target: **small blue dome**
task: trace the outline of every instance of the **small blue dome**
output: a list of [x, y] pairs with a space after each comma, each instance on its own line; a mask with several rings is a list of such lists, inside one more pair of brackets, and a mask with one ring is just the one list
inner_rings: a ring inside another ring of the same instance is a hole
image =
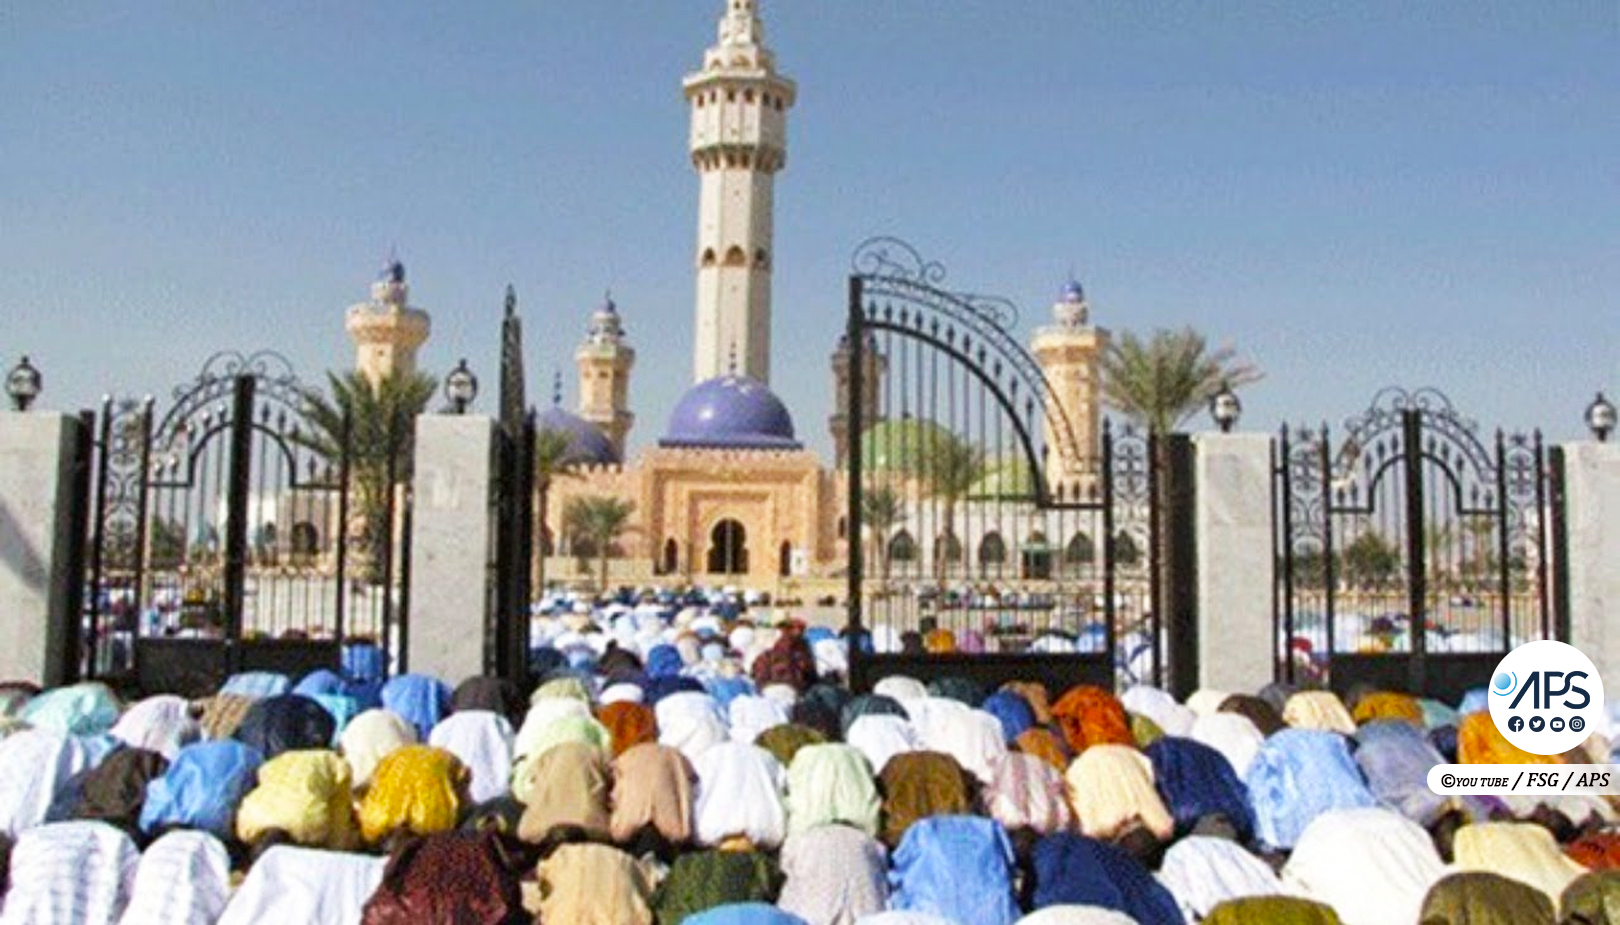
[[557, 406], [553, 406], [540, 415], [537, 421], [537, 430], [561, 433], [569, 438], [569, 445], [561, 461], [564, 466], [618, 464], [620, 460], [611, 443], [595, 425]]
[[1083, 289], [1080, 283], [1076, 280], [1071, 279], [1064, 288], [1060, 296], [1060, 300], [1066, 302], [1079, 302], [1084, 301], [1085, 297]]
[[799, 449], [792, 420], [786, 406], [763, 383], [748, 377], [726, 375], [704, 381], [691, 388], [680, 400], [671, 416], [668, 430], [659, 445], [667, 447], [703, 447], [757, 449]]

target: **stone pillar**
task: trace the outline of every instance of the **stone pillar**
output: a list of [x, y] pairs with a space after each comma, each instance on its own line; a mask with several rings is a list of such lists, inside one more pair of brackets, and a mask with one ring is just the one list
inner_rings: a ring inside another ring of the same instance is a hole
[[[1569, 619], [1569, 642], [1592, 659], [1612, 696], [1620, 698], [1620, 444], [1584, 442], [1563, 445], [1564, 511], [1567, 545], [1552, 550], [1555, 570], [1567, 577], [1567, 612]], [[1560, 555], [1564, 566], [1558, 569]]]
[[70, 682], [77, 676], [79, 599], [82, 586], [83, 496], [82, 477], [89, 462], [85, 423], [70, 415], [37, 412], [25, 413], [0, 411], [0, 639], [0, 680], [25, 680], [48, 687]]
[[1275, 565], [1272, 549], [1272, 441], [1268, 434], [1198, 434], [1193, 439], [1195, 455], [1197, 555], [1198, 637], [1200, 687], [1231, 692], [1253, 692], [1274, 679], [1273, 596]]
[[495, 421], [486, 415], [423, 415], [417, 418], [413, 492], [409, 627], [407, 631], [406, 662], [409, 671], [437, 676], [452, 686], [485, 670], [486, 633], [493, 604], [491, 576], [494, 568], [496, 527], [492, 499], [495, 486]]

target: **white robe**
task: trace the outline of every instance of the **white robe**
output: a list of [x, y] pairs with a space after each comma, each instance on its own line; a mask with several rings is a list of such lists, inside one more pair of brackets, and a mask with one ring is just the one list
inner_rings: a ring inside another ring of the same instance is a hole
[[0, 832], [14, 837], [27, 830], [42, 824], [58, 791], [69, 778], [91, 766], [93, 755], [80, 739], [40, 729], [25, 729], [0, 740]]
[[454, 713], [439, 722], [430, 733], [429, 744], [453, 753], [470, 771], [469, 795], [474, 803], [481, 803], [510, 793], [510, 776], [514, 758], [513, 747], [514, 734], [510, 724], [505, 718], [491, 711], [471, 710]]
[[1416, 922], [1428, 890], [1448, 872], [1425, 829], [1394, 811], [1383, 808], [1329, 810], [1310, 822], [1299, 839], [1283, 872], [1283, 882], [1292, 890], [1334, 907], [1346, 925], [1387, 925], [1392, 922]]
[[230, 863], [226, 849], [220, 841], [208, 833], [190, 830], [176, 830], [165, 835], [149, 846], [141, 858], [134, 877], [133, 893], [120, 925], [215, 925], [230, 899]]
[[866, 757], [873, 768], [882, 769], [895, 754], [925, 750], [922, 740], [906, 717], [890, 714], [867, 714], [856, 718], [850, 725], [845, 735], [845, 742], [861, 751]]
[[110, 730], [112, 736], [129, 746], [159, 753], [172, 763], [181, 747], [201, 739], [200, 725], [189, 713], [189, 703], [183, 698], [172, 695], [158, 695], [144, 699], [129, 707]]
[[388, 858], [352, 853], [331, 852], [281, 845], [270, 849], [255, 863], [216, 925], [260, 925], [302, 923], [325, 925], [360, 925], [364, 906], [381, 882]]
[[768, 849], [782, 843], [787, 831], [787, 813], [783, 797], [785, 770], [769, 752], [757, 746], [726, 741], [707, 749], [692, 762], [698, 778], [695, 811], [695, 838], [700, 845], [713, 846], [738, 835], [746, 835], [757, 848]]
[[13, 849], [10, 864], [10, 884], [0, 916], [0, 925], [115, 925], [129, 900], [140, 856], [132, 840], [123, 831], [101, 822], [76, 821], [40, 826], [21, 833]]
[[1190, 836], [1176, 843], [1165, 854], [1157, 877], [1176, 899], [1190, 922], [1206, 917], [1217, 904], [1227, 900], [1255, 896], [1284, 894], [1283, 885], [1271, 867], [1235, 842], [1226, 839], [1206, 836]]

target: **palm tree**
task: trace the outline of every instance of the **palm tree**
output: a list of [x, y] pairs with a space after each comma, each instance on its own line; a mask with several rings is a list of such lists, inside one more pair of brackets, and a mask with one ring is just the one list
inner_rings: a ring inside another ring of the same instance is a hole
[[587, 541], [598, 555], [599, 591], [605, 591], [607, 587], [607, 565], [610, 548], [618, 536], [630, 528], [630, 519], [635, 509], [635, 502], [610, 496], [594, 495], [578, 495], [569, 499], [564, 510], [565, 528], [570, 536]]
[[363, 525], [361, 544], [373, 581], [379, 578], [389, 550], [392, 525], [387, 523], [388, 499], [397, 486], [410, 480], [414, 456], [414, 419], [425, 410], [436, 389], [436, 380], [427, 374], [391, 372], [374, 382], [357, 370], [340, 375], [328, 372], [330, 397], [312, 389], [305, 392], [306, 418], [313, 428], [296, 439], [334, 465], [344, 458], [345, 437], [355, 509]]
[[1102, 395], [1105, 402], [1153, 433], [1168, 434], [1199, 412], [1225, 384], [1235, 389], [1263, 378], [1257, 366], [1237, 360], [1233, 347], [1209, 348], [1205, 336], [1190, 327], [1176, 331], [1157, 329], [1147, 341], [1127, 330], [1109, 344], [1102, 358]]
[[537, 517], [539, 529], [536, 533], [538, 550], [534, 558], [532, 587], [539, 596], [545, 594], [546, 560], [545, 535], [549, 518], [550, 490], [554, 479], [574, 476], [570, 462], [567, 458], [571, 445], [571, 437], [561, 431], [542, 429], [537, 432], [534, 456], [534, 476], [537, 495]]
[[861, 500], [861, 516], [863, 524], [871, 528], [879, 557], [881, 579], [886, 582], [889, 576], [888, 535], [893, 526], [905, 520], [907, 514], [905, 500], [889, 486], [882, 486], [863, 494]]
[[[953, 434], [942, 432], [925, 444], [920, 474], [923, 487], [927, 495], [941, 504], [944, 523], [943, 539], [954, 539], [954, 517], [957, 506], [985, 476], [985, 455], [981, 448]], [[936, 568], [943, 578], [948, 568], [944, 551], [946, 543], [936, 540], [934, 553]]]

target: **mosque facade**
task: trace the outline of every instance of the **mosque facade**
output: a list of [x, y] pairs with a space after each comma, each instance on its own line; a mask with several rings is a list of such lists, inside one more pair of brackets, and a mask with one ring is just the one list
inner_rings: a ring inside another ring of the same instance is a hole
[[[655, 445], [628, 459], [627, 438], [634, 425], [632, 377], [636, 355], [623, 317], [611, 296], [593, 311], [575, 354], [579, 403], [572, 411], [562, 405], [560, 381], [538, 424], [568, 437], [564, 474], [550, 480], [545, 504], [536, 504], [538, 546], [548, 558], [548, 577], [586, 580], [588, 554], [567, 532], [563, 511], [575, 496], [615, 496], [635, 502], [633, 522], [612, 549], [612, 580], [624, 583], [701, 584], [803, 594], [835, 593], [848, 557], [844, 466], [849, 443], [846, 401], [851, 373], [849, 345], [838, 342], [829, 359], [835, 407], [828, 422], [835, 458], [825, 461], [802, 444], [791, 411], [770, 388], [775, 179], [788, 163], [787, 115], [797, 99], [797, 86], [778, 71], [755, 0], [727, 0], [715, 43], [682, 85], [690, 113], [689, 156], [700, 181], [694, 265], [693, 384], [679, 400]], [[1062, 401], [1080, 446], [1095, 446], [1098, 396], [1097, 367], [1108, 332], [1090, 326], [1083, 293], [1072, 281], [1059, 296], [1052, 325], [1039, 331], [1031, 348]], [[372, 378], [395, 366], [408, 367], [428, 332], [427, 314], [407, 306], [403, 272], [390, 266], [366, 303], [350, 309], [348, 327], [357, 344], [357, 367]], [[885, 358], [867, 351], [863, 381], [875, 382], [885, 371]], [[937, 525], [897, 524], [894, 530], [924, 536]], [[957, 532], [974, 549], [988, 539]]]

